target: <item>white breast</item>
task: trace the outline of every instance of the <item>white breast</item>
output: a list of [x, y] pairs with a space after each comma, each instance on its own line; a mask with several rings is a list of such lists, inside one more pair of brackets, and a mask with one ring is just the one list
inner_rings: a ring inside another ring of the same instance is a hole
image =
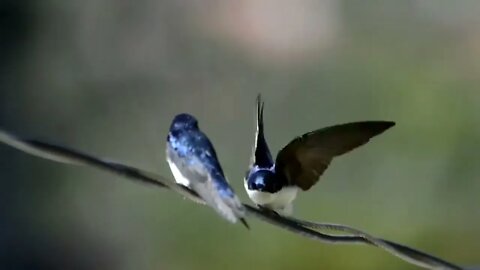
[[298, 191], [298, 187], [284, 187], [279, 191], [275, 193], [271, 193], [248, 189], [247, 184], [245, 180], [245, 188], [251, 200], [256, 204], [273, 210], [282, 214], [287, 215], [291, 214], [292, 210], [292, 203], [296, 196]]
[[190, 186], [190, 181], [186, 178], [185, 178], [176, 165], [167, 158], [167, 161], [171, 170], [172, 173], [177, 183], [185, 186], [188, 187]]

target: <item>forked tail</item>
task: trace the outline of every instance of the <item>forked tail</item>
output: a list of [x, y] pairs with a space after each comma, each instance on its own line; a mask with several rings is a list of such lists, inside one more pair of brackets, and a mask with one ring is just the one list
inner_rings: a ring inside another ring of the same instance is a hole
[[273, 165], [271, 154], [264, 136], [263, 112], [264, 108], [264, 103], [261, 98], [261, 95], [259, 94], [256, 101], [257, 113], [257, 128], [255, 142], [255, 146], [253, 158], [253, 164], [261, 167], [268, 168]]

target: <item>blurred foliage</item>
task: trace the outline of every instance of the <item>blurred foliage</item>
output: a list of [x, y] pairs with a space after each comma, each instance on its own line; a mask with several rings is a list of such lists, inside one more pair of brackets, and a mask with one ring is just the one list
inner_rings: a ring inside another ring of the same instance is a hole
[[[0, 2], [0, 127], [60, 143], [170, 175], [164, 159], [164, 143], [170, 121], [175, 114], [188, 111], [198, 117], [202, 128], [212, 139], [230, 181], [244, 201], [248, 200], [243, 188], [242, 178], [247, 167], [254, 138], [254, 101], [257, 93], [262, 93], [266, 101], [266, 135], [274, 153], [295, 136], [320, 127], [345, 122], [370, 119], [395, 120], [397, 126], [356, 151], [337, 159], [312, 191], [300, 194], [295, 206], [297, 216], [305, 219], [349, 224], [380, 236], [409, 245], [463, 265], [480, 264], [480, 167], [477, 163], [480, 132], [479, 93], [480, 75], [480, 2], [476, 1], [273, 1], [123, 1], [103, 0], [71, 1], [10, 1]], [[323, 245], [253, 220], [251, 231], [225, 223], [209, 209], [197, 206], [168, 192], [136, 184], [93, 169], [65, 166], [34, 158], [0, 145], [0, 269], [293, 269], [418, 269], [384, 253], [368, 247]]]

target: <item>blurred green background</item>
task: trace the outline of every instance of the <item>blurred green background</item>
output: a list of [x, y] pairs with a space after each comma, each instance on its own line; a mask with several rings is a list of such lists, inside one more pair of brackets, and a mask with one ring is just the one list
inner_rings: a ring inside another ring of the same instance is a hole
[[[46, 139], [171, 176], [164, 158], [165, 140], [172, 116], [183, 111], [198, 116], [202, 128], [211, 138], [230, 181], [243, 200], [248, 201], [242, 183], [254, 141], [255, 95], [260, 92], [266, 101], [266, 135], [274, 154], [295, 136], [320, 127], [358, 120], [394, 120], [398, 125], [352, 153], [336, 159], [321, 180], [310, 192], [301, 193], [295, 205], [295, 216], [310, 220], [348, 224], [379, 236], [415, 247], [462, 265], [480, 264], [480, 171], [478, 150], [480, 146], [480, 1], [316, 1], [310, 0], [288, 1], [158, 1], [152, 0], [20, 1], [13, 0], [0, 2], [0, 127], [23, 134]], [[250, 218], [251, 231], [228, 224], [207, 208], [198, 206], [170, 192], [134, 183], [94, 169], [61, 165], [29, 156], [0, 144], [0, 269], [417, 269], [381, 251], [369, 247], [320, 244]]]

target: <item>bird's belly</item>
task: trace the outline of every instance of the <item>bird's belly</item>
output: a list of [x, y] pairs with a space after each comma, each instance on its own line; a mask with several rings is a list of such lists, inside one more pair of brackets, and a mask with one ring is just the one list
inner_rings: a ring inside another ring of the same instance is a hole
[[249, 196], [252, 201], [257, 204], [274, 210], [284, 209], [290, 206], [293, 201], [296, 197], [298, 191], [298, 187], [284, 187], [279, 191], [275, 193], [261, 192], [261, 191], [246, 189]]
[[177, 183], [185, 186], [188, 187], [190, 186], [190, 181], [186, 178], [183, 175], [175, 164], [176, 163], [174, 163], [168, 159], [167, 160], [168, 163], [175, 180]]

